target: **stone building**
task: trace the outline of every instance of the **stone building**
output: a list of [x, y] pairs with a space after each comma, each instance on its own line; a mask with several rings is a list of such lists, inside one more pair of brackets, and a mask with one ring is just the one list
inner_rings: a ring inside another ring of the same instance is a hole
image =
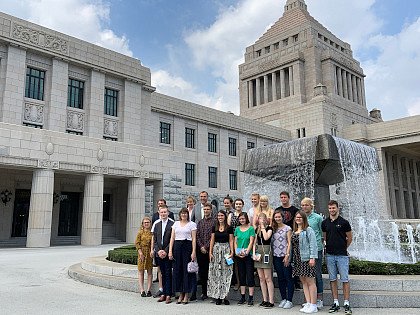
[[241, 116], [237, 116], [157, 93], [150, 80], [150, 70], [137, 60], [0, 12], [0, 246], [46, 247], [52, 244], [73, 244], [94, 245], [117, 240], [133, 241], [142, 217], [153, 212], [158, 198], [165, 197], [170, 208], [177, 212], [188, 194], [197, 195], [206, 189], [212, 202], [219, 205], [225, 195], [242, 196], [243, 176], [240, 172], [242, 150], [325, 133], [364, 143], [376, 148], [382, 165], [381, 175], [388, 213], [395, 219], [413, 221], [420, 218], [420, 127], [420, 115], [383, 123], [379, 110], [368, 112], [365, 97], [364, 74], [359, 62], [353, 58], [350, 45], [337, 38], [310, 15], [303, 0], [288, 0], [282, 17], [245, 52], [245, 61], [239, 68], [240, 80], [239, 84]]
[[285, 130], [156, 93], [150, 82], [150, 70], [141, 65], [140, 61], [5, 14], [0, 15], [0, 246], [25, 245], [29, 247], [44, 247], [53, 244], [73, 244], [94, 245], [117, 240], [133, 241], [143, 216], [153, 211], [158, 198], [166, 197], [170, 208], [176, 212], [185, 204], [185, 197], [190, 194], [196, 196], [203, 190], [208, 191], [211, 200], [218, 205], [226, 194], [233, 196], [241, 196], [242, 176], [239, 171], [241, 150], [270, 144], [290, 139], [290, 133]]

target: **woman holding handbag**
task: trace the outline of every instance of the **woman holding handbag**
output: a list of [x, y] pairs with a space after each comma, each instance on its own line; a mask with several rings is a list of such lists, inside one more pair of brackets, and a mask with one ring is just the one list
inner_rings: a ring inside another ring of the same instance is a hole
[[225, 211], [220, 210], [217, 215], [217, 220], [212, 230], [210, 244], [209, 255], [210, 263], [209, 270], [208, 289], [207, 294], [216, 300], [216, 305], [222, 305], [222, 300], [225, 305], [230, 304], [227, 298], [229, 292], [231, 280], [233, 272], [232, 258], [233, 256], [233, 229], [227, 225], [227, 216]]
[[237, 305], [242, 305], [246, 303], [245, 296], [246, 286], [248, 286], [249, 290], [248, 306], [253, 306], [254, 302], [253, 298], [255, 285], [254, 274], [254, 262], [251, 257], [253, 245], [255, 237], [255, 230], [250, 224], [247, 213], [243, 212], [238, 217], [240, 225], [235, 229], [234, 234], [235, 240], [234, 244], [235, 248], [235, 254], [237, 258], [235, 261], [238, 265], [239, 279], [241, 294], [241, 298]]
[[272, 273], [272, 266], [271, 241], [273, 230], [268, 224], [268, 220], [265, 213], [261, 212], [258, 217], [256, 233], [256, 239], [254, 243], [254, 254], [252, 257], [254, 261], [254, 265], [258, 273], [263, 300], [259, 306], [267, 308], [274, 308], [274, 287]]
[[174, 287], [175, 291], [180, 293], [177, 304], [183, 303], [184, 304], [188, 304], [188, 293], [192, 292], [193, 277], [196, 277], [196, 273], [188, 273], [188, 263], [196, 260], [196, 232], [197, 228], [195, 223], [189, 220], [189, 213], [187, 208], [182, 208], [179, 213], [179, 221], [177, 221], [173, 224], [168, 256], [170, 260], [174, 260], [173, 268], [174, 282]]

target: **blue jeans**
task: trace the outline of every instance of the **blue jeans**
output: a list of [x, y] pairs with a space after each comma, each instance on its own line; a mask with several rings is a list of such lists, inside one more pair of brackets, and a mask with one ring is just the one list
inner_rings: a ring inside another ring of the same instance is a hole
[[323, 250], [319, 250], [321, 251], [318, 251], [318, 258], [314, 261], [316, 261], [316, 280], [317, 294], [321, 294], [323, 293], [323, 289], [322, 270], [323, 252]]
[[329, 275], [329, 280], [332, 281], [336, 281], [337, 279], [337, 275], [340, 274], [340, 281], [344, 283], [345, 282], [349, 282], [349, 257], [347, 256], [343, 256], [333, 255], [327, 254], [326, 257], [327, 266]]
[[284, 257], [279, 257], [273, 256], [273, 265], [275, 270], [277, 274], [279, 288], [282, 300], [286, 299], [291, 302], [293, 298], [294, 290], [294, 281], [292, 275], [292, 268], [290, 264], [286, 267], [283, 262]]

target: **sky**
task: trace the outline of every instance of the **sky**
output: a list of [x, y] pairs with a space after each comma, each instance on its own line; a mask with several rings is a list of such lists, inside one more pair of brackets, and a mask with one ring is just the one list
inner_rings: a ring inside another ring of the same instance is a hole
[[[221, 110], [239, 114], [238, 65], [242, 63], [245, 48], [255, 42], [283, 13], [286, 0], [13, 0], [0, 0], [0, 11], [19, 17], [139, 59], [143, 65], [151, 69], [152, 81], [158, 92]], [[310, 14], [337, 36], [351, 45], [355, 59], [360, 61], [366, 75], [365, 84], [368, 110], [379, 108], [385, 121], [420, 114], [420, 0], [305, 0]]]

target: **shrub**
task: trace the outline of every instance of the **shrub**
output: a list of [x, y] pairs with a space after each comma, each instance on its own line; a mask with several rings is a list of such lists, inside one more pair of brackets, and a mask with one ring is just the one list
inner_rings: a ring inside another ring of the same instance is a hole
[[120, 263], [137, 265], [137, 261], [138, 255], [136, 249], [134, 245], [125, 245], [127, 246], [118, 247], [108, 251], [108, 255], [107, 260]]

